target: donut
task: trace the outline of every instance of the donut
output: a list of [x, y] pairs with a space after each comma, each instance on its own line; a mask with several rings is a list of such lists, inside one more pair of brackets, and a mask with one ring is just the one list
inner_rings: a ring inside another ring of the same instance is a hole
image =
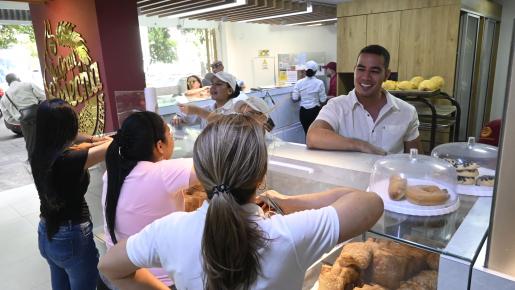
[[481, 175], [483, 176], [479, 176], [476, 181], [476, 185], [481, 186], [493, 187], [494, 185], [495, 180], [495, 176], [489, 175]]
[[388, 190], [389, 197], [393, 200], [400, 200], [405, 197], [407, 186], [407, 179], [403, 177], [400, 175], [396, 174], [391, 176], [390, 179]]
[[437, 205], [444, 204], [450, 197], [446, 189], [441, 189], [437, 186], [431, 185], [418, 185], [416, 186], [408, 186], [407, 189], [406, 196], [408, 201], [414, 204], [427, 206], [432, 205]]
[[474, 185], [475, 183], [475, 178], [473, 177], [458, 176], [457, 179], [458, 184], [467, 185]]
[[477, 169], [480, 167], [478, 163], [472, 161], [470, 162], [457, 163], [457, 164], [453, 166], [455, 166], [457, 170], [472, 170]]

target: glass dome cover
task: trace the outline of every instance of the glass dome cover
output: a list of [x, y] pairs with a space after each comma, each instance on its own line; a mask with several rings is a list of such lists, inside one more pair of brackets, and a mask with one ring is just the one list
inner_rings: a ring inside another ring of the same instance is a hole
[[498, 148], [487, 144], [476, 143], [474, 137], [469, 137], [467, 142], [459, 142], [443, 144], [439, 145], [432, 150], [431, 156], [435, 157], [455, 159], [458, 163], [472, 162], [476, 162], [479, 166], [494, 170], [496, 169], [498, 154]]
[[[383, 199], [386, 210], [407, 214], [426, 216], [446, 214], [455, 210], [459, 207], [458, 197], [456, 193], [456, 186], [457, 174], [455, 168], [447, 161], [434, 157], [422, 155], [418, 155], [418, 149], [411, 149], [410, 154], [399, 154], [389, 155], [376, 161], [374, 165], [370, 179], [369, 190], [378, 193]], [[391, 185], [395, 176], [405, 180], [405, 187], [409, 188], [427, 186], [436, 186], [442, 191], [448, 193], [448, 198], [437, 204], [418, 204], [413, 202], [409, 197], [405, 190], [405, 197], [397, 199], [391, 196]]]

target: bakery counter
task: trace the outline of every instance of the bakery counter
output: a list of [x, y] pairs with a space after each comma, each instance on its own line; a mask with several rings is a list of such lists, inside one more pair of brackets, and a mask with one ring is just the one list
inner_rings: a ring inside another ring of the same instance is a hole
[[[428, 254], [432, 253], [437, 254], [439, 261], [438, 280], [438, 289], [468, 289], [470, 271], [487, 234], [491, 203], [491, 198], [460, 195], [459, 209], [446, 215], [424, 217], [401, 214], [386, 211], [374, 227], [361, 237], [354, 239], [364, 241], [370, 237], [377, 238], [388, 241], [394, 241], [402, 245], [422, 250]], [[295, 195], [325, 190], [337, 186], [348, 186], [366, 190], [369, 184], [372, 166], [381, 156], [360, 153], [312, 150], [308, 150], [305, 145], [285, 142], [273, 137], [269, 142], [269, 166], [266, 178], [266, 189], [273, 189], [288, 195]], [[196, 138], [195, 134], [189, 134], [182, 139], [176, 139], [176, 158], [178, 149], [182, 150], [185, 155], [191, 154], [193, 146], [192, 141]], [[320, 271], [321, 261], [318, 266], [316, 271]]]

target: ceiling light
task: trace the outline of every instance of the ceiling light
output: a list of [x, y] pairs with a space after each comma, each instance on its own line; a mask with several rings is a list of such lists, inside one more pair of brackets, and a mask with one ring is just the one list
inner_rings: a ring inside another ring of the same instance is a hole
[[236, 0], [234, 3], [226, 4], [221, 5], [202, 9], [200, 9], [188, 12], [168, 16], [168, 18], [174, 18], [191, 16], [193, 15], [205, 13], [219, 10], [224, 9], [226, 9], [243, 5], [247, 4], [247, 0]]
[[332, 19], [319, 20], [303, 22], [287, 24], [286, 26], [291, 26], [300, 25], [309, 24], [325, 22], [337, 21], [337, 18], [330, 18]]
[[313, 24], [305, 25], [310, 27], [315, 26], [321, 26], [324, 24], [320, 23], [315, 23], [317, 24]]
[[246, 20], [238, 21], [238, 23], [244, 23], [257, 21], [270, 19], [286, 17], [291, 16], [305, 14], [314, 12], [313, 11], [311, 1], [308, 1], [306, 11], [295, 12], [291, 13], [284, 14], [271, 16], [258, 18], [250, 19]]

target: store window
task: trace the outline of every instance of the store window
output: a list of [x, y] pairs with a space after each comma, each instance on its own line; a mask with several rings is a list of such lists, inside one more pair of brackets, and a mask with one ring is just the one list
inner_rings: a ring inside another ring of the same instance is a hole
[[190, 75], [204, 76], [208, 72], [209, 64], [216, 56], [216, 48], [215, 31], [212, 29], [207, 29], [168, 27], [140, 27], [144, 62], [144, 67], [147, 87], [178, 87], [179, 92], [183, 91], [185, 86], [185, 78]]

